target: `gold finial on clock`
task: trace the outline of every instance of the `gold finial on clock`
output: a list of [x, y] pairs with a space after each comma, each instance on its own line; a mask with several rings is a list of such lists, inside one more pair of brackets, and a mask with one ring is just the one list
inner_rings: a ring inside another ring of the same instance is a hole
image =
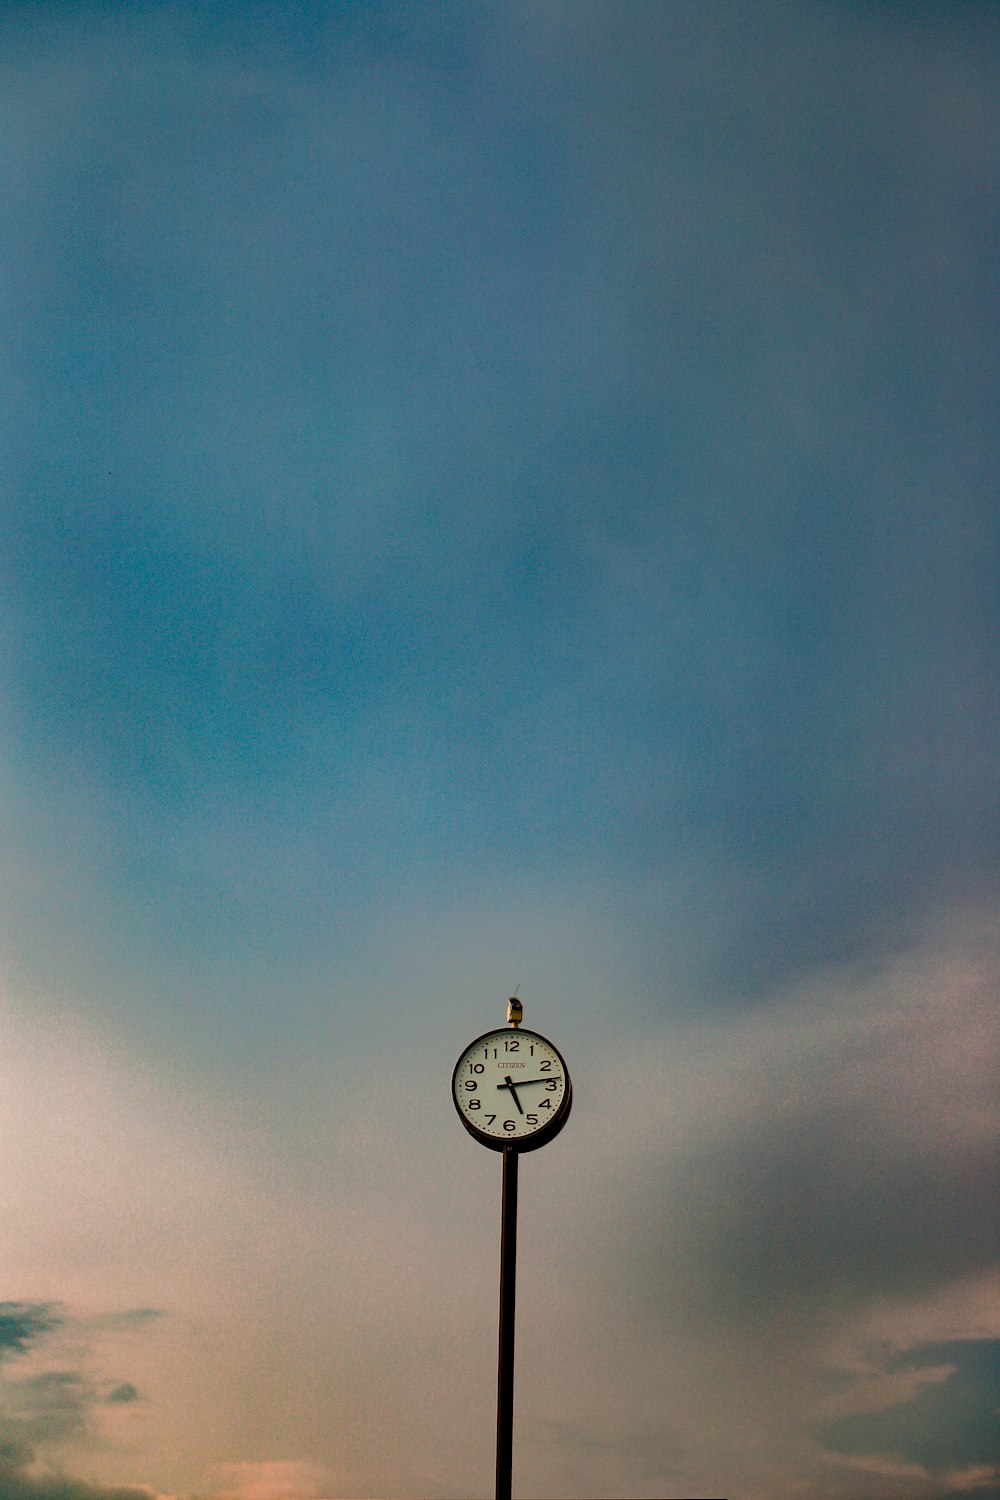
[[512, 1028], [516, 1029], [519, 1025], [523, 1017], [523, 1007], [521, 1001], [515, 997], [508, 999], [507, 1016], [508, 1022]]

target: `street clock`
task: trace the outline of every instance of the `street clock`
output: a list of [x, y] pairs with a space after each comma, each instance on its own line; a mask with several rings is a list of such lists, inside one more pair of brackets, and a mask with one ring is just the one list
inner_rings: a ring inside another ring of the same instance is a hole
[[550, 1142], [568, 1119], [572, 1103], [572, 1083], [562, 1055], [545, 1036], [521, 1027], [523, 1004], [513, 997], [508, 1003], [508, 1028], [485, 1032], [466, 1047], [456, 1063], [452, 1077], [452, 1098], [463, 1125], [478, 1143], [503, 1154], [501, 1230], [496, 1471], [496, 1500], [511, 1500], [518, 1166], [520, 1155]]
[[534, 1149], [552, 1140], [566, 1121], [572, 1104], [572, 1084], [561, 1052], [546, 1038], [535, 1031], [512, 1027], [483, 1033], [464, 1050], [455, 1067], [452, 1085], [453, 1099], [463, 1124], [478, 1142], [496, 1151], [511, 1147], [521, 1152]]

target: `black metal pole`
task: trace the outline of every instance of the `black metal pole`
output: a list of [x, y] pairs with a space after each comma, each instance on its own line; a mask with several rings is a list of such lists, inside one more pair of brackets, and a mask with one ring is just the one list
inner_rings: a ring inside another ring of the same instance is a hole
[[515, 1148], [507, 1147], [503, 1151], [502, 1217], [501, 1224], [500, 1287], [497, 1426], [496, 1477], [496, 1500], [511, 1500], [515, 1307], [518, 1153]]

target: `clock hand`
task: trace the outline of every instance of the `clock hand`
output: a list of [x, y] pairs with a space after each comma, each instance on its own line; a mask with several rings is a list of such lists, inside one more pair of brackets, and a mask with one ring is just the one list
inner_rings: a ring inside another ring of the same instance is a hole
[[[551, 1081], [558, 1081], [562, 1075], [547, 1075], [544, 1077], [529, 1079], [520, 1079], [516, 1082], [518, 1088], [531, 1084], [544, 1083]], [[498, 1085], [498, 1087], [504, 1087], [507, 1085]]]
[[518, 1110], [522, 1114], [524, 1114], [524, 1110], [517, 1095], [515, 1087], [509, 1075], [505, 1075], [505, 1083], [497, 1085], [497, 1089], [509, 1088]]

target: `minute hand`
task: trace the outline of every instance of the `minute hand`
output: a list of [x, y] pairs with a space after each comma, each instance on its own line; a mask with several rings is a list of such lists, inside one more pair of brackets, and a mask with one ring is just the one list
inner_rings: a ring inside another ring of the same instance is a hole
[[516, 1087], [509, 1074], [505, 1076], [505, 1083], [496, 1085], [498, 1089], [509, 1088], [513, 1099], [519, 1113], [523, 1115], [524, 1111], [516, 1091]]

